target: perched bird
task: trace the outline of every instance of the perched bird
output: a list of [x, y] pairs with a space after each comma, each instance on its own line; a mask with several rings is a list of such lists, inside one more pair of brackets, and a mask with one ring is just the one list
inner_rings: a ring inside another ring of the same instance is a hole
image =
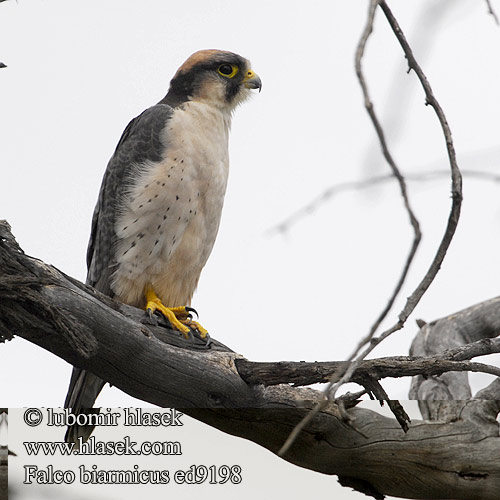
[[[147, 109], [128, 124], [106, 169], [94, 214], [87, 256], [87, 283], [104, 293], [127, 304], [162, 313], [175, 329], [187, 336], [192, 327], [204, 338], [206, 330], [190, 318], [190, 304], [202, 270], [211, 252], [218, 230], [229, 170], [228, 139], [232, 115], [235, 107], [249, 97], [251, 89], [261, 89], [261, 80], [252, 70], [248, 60], [231, 52], [216, 50], [201, 50], [190, 56], [179, 69], [171, 81], [168, 93], [159, 103]], [[105, 382], [94, 375], [75, 367], [64, 406], [76, 413], [92, 407]], [[66, 439], [75, 442], [79, 436], [87, 438], [91, 431], [77, 427], [68, 428]]]

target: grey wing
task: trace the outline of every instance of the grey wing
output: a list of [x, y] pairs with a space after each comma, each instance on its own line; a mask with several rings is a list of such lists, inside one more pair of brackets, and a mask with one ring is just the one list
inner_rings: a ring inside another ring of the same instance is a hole
[[[115, 266], [114, 249], [116, 244], [115, 223], [124, 197], [130, 184], [137, 174], [141, 164], [147, 161], [155, 162], [162, 159], [164, 148], [160, 135], [174, 111], [170, 106], [159, 104], [148, 109], [129, 123], [122, 135], [115, 151], [108, 164], [103, 180], [96, 207], [93, 216], [91, 234], [87, 252], [87, 264], [88, 268], [87, 283], [104, 293], [112, 297], [111, 279]], [[85, 370], [74, 367], [65, 403], [65, 408], [71, 408], [74, 414], [99, 412], [99, 409], [92, 409], [94, 402], [105, 383], [102, 379]], [[80, 426], [76, 424], [69, 427], [65, 437], [66, 441], [76, 442], [79, 436], [86, 442], [94, 426]]]
[[138, 174], [140, 166], [146, 161], [157, 162], [161, 160], [165, 148], [161, 139], [161, 133], [174, 111], [169, 105], [158, 104], [145, 111], [128, 124], [107, 167], [93, 216], [91, 234], [87, 252], [87, 284], [112, 297], [111, 278], [116, 266], [116, 262], [114, 257], [116, 242], [115, 225], [122, 201], [134, 179]]

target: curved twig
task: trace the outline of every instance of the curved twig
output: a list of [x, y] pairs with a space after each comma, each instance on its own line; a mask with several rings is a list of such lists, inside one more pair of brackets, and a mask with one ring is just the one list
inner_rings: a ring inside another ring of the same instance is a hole
[[405, 281], [419, 245], [422, 237], [419, 222], [414, 213], [409, 200], [405, 178], [401, 173], [394, 160], [389, 150], [385, 135], [374, 109], [362, 68], [362, 59], [364, 55], [367, 41], [372, 32], [377, 1], [372, 1], [370, 7], [368, 21], [357, 48], [355, 59], [355, 66], [357, 77], [363, 93], [365, 107], [376, 132], [382, 151], [384, 157], [392, 172], [392, 176], [397, 180], [405, 208], [414, 233], [412, 243], [400, 277], [386, 306], [379, 315], [371, 327], [367, 335], [360, 340], [355, 350], [355, 354], [371, 339], [391, 309]]
[[[432, 106], [437, 116], [445, 138], [446, 146], [451, 169], [452, 192], [452, 204], [446, 229], [436, 254], [429, 268], [421, 282], [407, 300], [406, 304], [399, 316], [399, 323], [404, 323], [416, 306], [425, 292], [428, 288], [439, 270], [455, 232], [460, 215], [462, 199], [462, 177], [458, 166], [451, 132], [445, 115], [439, 103], [435, 97], [427, 78], [418, 64], [406, 39], [397, 21], [390, 10], [385, 0], [381, 0], [379, 4], [385, 15], [408, 60], [409, 69], [414, 71], [420, 81], [426, 96], [426, 104]], [[391, 333], [381, 334], [381, 340]]]
[[[336, 392], [340, 386], [349, 381], [354, 371], [362, 360], [380, 343], [393, 333], [403, 328], [404, 324], [427, 290], [437, 274], [440, 268], [453, 237], [459, 220], [462, 200], [462, 177], [456, 161], [456, 155], [450, 129], [443, 111], [435, 97], [427, 78], [418, 64], [406, 39], [397, 21], [384, 0], [371, 0], [369, 10], [367, 24], [362, 37], [368, 37], [372, 29], [377, 3], [383, 11], [395, 35], [401, 46], [408, 61], [409, 68], [414, 70], [424, 90], [426, 97], [426, 104], [431, 105], [436, 113], [444, 135], [451, 169], [452, 187], [452, 204], [445, 231], [436, 253], [427, 271], [417, 287], [408, 298], [404, 307], [400, 313], [397, 322], [377, 337], [371, 339], [370, 343], [355, 359], [341, 377], [333, 376], [324, 393], [326, 397], [334, 398]], [[301, 431], [307, 424], [325, 405], [323, 400], [296, 426], [280, 450], [280, 456], [285, 454]], [[353, 355], [348, 361], [354, 360]]]
[[[355, 181], [348, 181], [332, 185], [327, 188], [308, 203], [266, 231], [267, 235], [281, 234], [285, 233], [301, 219], [312, 214], [321, 207], [324, 203], [333, 199], [340, 193], [371, 188], [396, 180], [392, 174], [382, 174]], [[405, 173], [405, 177], [406, 181], [419, 182], [427, 182], [450, 176], [449, 170], [431, 170], [422, 172], [420, 168], [418, 173]], [[481, 170], [461, 169], [461, 172], [464, 177], [468, 177], [495, 183], [500, 183], [500, 174]]]
[[498, 17], [491, 4], [490, 0], [486, 0], [487, 7], [488, 9], [488, 13], [492, 16], [494, 20], [497, 25], [500, 25], [500, 22]]

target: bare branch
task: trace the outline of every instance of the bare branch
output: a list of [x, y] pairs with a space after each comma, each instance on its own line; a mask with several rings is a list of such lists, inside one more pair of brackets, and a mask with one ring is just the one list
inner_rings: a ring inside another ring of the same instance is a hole
[[490, 385], [485, 388], [481, 390], [475, 395], [474, 399], [484, 399], [497, 401], [498, 405], [498, 412], [500, 412], [500, 377], [494, 380]]
[[[500, 335], [500, 317], [498, 310], [500, 301], [498, 297], [469, 308], [458, 313], [423, 326], [415, 338], [411, 348], [411, 354], [415, 355], [441, 353], [442, 359], [469, 359], [473, 356], [485, 354], [492, 346], [496, 351], [500, 346], [500, 338], [495, 338]], [[410, 391], [410, 398], [419, 400], [419, 409], [426, 419], [450, 421], [456, 418], [463, 418], [465, 411], [469, 411], [460, 401], [471, 399], [471, 393], [466, 373], [456, 373], [453, 377], [450, 372], [437, 377], [423, 377], [419, 375], [413, 378]], [[477, 394], [474, 399], [496, 400], [484, 405], [481, 411], [488, 413], [494, 419], [500, 410], [500, 377], [494, 382]], [[470, 419], [481, 419], [475, 413], [477, 406], [471, 413]], [[465, 347], [466, 342], [473, 342]]]
[[[359, 348], [349, 357], [348, 361], [352, 361], [356, 356], [356, 361], [339, 377], [333, 376], [330, 382], [324, 391], [325, 395], [333, 398], [336, 392], [341, 385], [349, 381], [358, 364], [381, 342], [386, 338], [403, 327], [409, 316], [418, 304], [437, 274], [445, 257], [448, 248], [453, 238], [459, 219], [462, 200], [462, 177], [456, 161], [456, 155], [450, 129], [443, 111], [435, 97], [427, 78], [418, 64], [406, 39], [397, 21], [384, 0], [371, 0], [366, 28], [362, 36], [362, 40], [368, 37], [372, 30], [375, 10], [377, 3], [383, 11], [408, 60], [409, 68], [414, 70], [424, 90], [426, 97], [426, 104], [430, 104], [436, 113], [444, 135], [451, 169], [452, 185], [452, 205], [445, 232], [442, 238], [441, 242], [428, 270], [417, 287], [408, 298], [397, 322], [391, 327], [383, 332], [377, 338], [372, 338], [370, 344], [358, 355]], [[280, 451], [280, 455], [284, 455], [308, 421], [309, 415], [292, 432]], [[317, 404], [312, 412], [311, 419], [322, 408], [323, 402]]]
[[500, 22], [498, 17], [491, 4], [490, 0], [486, 0], [487, 7], [488, 9], [488, 13], [492, 16], [494, 20], [497, 25], [500, 25]]
[[386, 401], [388, 405], [396, 419], [405, 433], [407, 433], [409, 429], [410, 419], [408, 415], [399, 401], [390, 399], [386, 392], [383, 388], [379, 381], [375, 380], [368, 382], [366, 386], [367, 390], [369, 390], [382, 405]]
[[431, 105], [436, 113], [444, 135], [451, 169], [452, 185], [451, 189], [452, 195], [452, 205], [445, 233], [429, 269], [415, 291], [410, 295], [404, 308], [399, 316], [400, 322], [404, 323], [414, 309], [440, 269], [448, 248], [453, 238], [459, 220], [462, 200], [462, 177], [456, 160], [456, 156], [451, 133], [446, 117], [439, 103], [435, 97], [427, 78], [418, 64], [406, 39], [397, 21], [390, 10], [385, 0], [381, 0], [379, 4], [385, 15], [408, 60], [409, 68], [415, 72], [423, 87], [426, 97], [426, 104]]
[[379, 184], [395, 180], [394, 176], [389, 173], [384, 175], [370, 177], [364, 180], [356, 181], [350, 181], [333, 185], [324, 190], [321, 194], [276, 225], [269, 228], [265, 233], [271, 236], [277, 234], [282, 234], [287, 232], [300, 220], [312, 214], [320, 208], [324, 203], [333, 199], [338, 194], [348, 191], [369, 188], [373, 187]]
[[[487, 339], [441, 352], [433, 356], [413, 356], [386, 357], [362, 361], [352, 374], [351, 381], [363, 385], [366, 380], [380, 380], [384, 378], [396, 378], [412, 376], [423, 374], [427, 377], [440, 375], [447, 372], [474, 372], [491, 374], [500, 377], [500, 368], [485, 364], [465, 361], [474, 357], [500, 352], [500, 339], [493, 340]], [[343, 361], [313, 362], [253, 362], [242, 358], [235, 361], [238, 372], [245, 381], [250, 384], [277, 385], [287, 383], [297, 386], [302, 386], [328, 382], [332, 374], [345, 371], [350, 363]]]
[[[359, 350], [360, 346], [359, 344], [348, 359], [348, 368], [343, 372], [338, 371], [331, 375], [327, 386], [324, 391], [325, 399], [319, 402], [315, 407], [293, 430], [283, 445], [279, 452], [279, 456], [284, 456], [291, 447], [302, 431], [316, 415], [325, 407], [327, 398], [334, 398], [336, 391], [344, 381], [348, 381], [354, 370], [357, 368], [356, 363], [349, 364], [355, 357]], [[370, 114], [370, 106], [373, 110], [368, 93], [361, 70], [361, 61], [366, 43], [373, 29], [373, 25], [376, 9], [378, 4], [378, 0], [370, 0], [368, 16], [365, 28], [362, 34], [356, 53], [356, 68], [359, 80], [363, 90], [365, 101], [365, 106]], [[377, 133], [380, 131], [379, 138], [382, 137], [383, 142], [382, 147], [387, 153], [386, 157], [393, 170], [393, 175], [398, 171], [385, 145], [385, 140], [379, 126]], [[372, 120], [377, 127], [378, 123], [375, 115], [371, 114]], [[406, 196], [406, 189], [403, 183], [403, 195]], [[410, 218], [413, 215], [410, 209]], [[418, 221], [416, 225], [418, 232]], [[345, 374], [341, 377], [341, 373]], [[339, 383], [335, 384], [339, 379]]]
[[[500, 345], [500, 296], [468, 308], [455, 314], [424, 325], [415, 338], [412, 344], [410, 354], [414, 356], [429, 356], [437, 355], [442, 359], [455, 360], [460, 361], [488, 353], [490, 348], [497, 350]], [[421, 400], [445, 400], [449, 399], [464, 400], [471, 398], [471, 391], [465, 373], [455, 373], [452, 377], [450, 373], [439, 376], [427, 377], [417, 376], [413, 378], [410, 390], [410, 398]], [[422, 414], [427, 418], [440, 413], [438, 406], [430, 401], [419, 403]], [[477, 393], [476, 398], [490, 399], [491, 394], [498, 394], [498, 385], [493, 384], [481, 394]]]
[[[366, 178], [362, 180], [345, 182], [333, 185], [327, 188], [315, 198], [304, 206], [276, 225], [267, 230], [267, 234], [271, 235], [287, 233], [297, 222], [306, 217], [311, 215], [323, 206], [325, 202], [333, 200], [340, 193], [371, 188], [396, 180], [394, 176], [390, 174], [384, 174]], [[417, 173], [405, 173], [405, 177], [406, 181], [419, 182], [427, 182], [449, 177], [449, 170], [430, 170], [423, 173], [419, 167]], [[466, 169], [461, 169], [461, 172], [464, 177], [468, 177], [495, 183], [500, 183], [500, 174], [486, 171]]]
[[392, 307], [405, 281], [421, 240], [421, 233], [418, 220], [415, 215], [411, 207], [407, 191], [406, 181], [396, 164], [389, 150], [384, 132], [376, 114], [362, 69], [362, 59], [364, 54], [367, 41], [372, 32], [375, 13], [378, 1], [374, 0], [370, 4], [368, 19], [365, 29], [362, 35], [356, 52], [355, 61], [355, 66], [356, 72], [363, 94], [365, 107], [376, 132], [382, 151], [383, 155], [391, 170], [394, 177], [398, 182], [404, 206], [414, 233], [413, 240], [405, 263], [402, 272], [394, 290], [386, 306], [382, 311], [370, 329], [367, 335], [359, 341], [356, 352], [371, 339]]

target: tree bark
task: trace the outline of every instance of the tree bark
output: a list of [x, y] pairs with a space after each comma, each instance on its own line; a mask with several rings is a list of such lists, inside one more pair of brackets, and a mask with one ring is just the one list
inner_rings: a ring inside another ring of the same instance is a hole
[[[162, 407], [176, 407], [193, 417], [230, 434], [248, 439], [276, 453], [293, 428], [323, 396], [319, 391], [285, 385], [267, 386], [247, 383], [241, 378], [234, 361], [244, 357], [215, 341], [209, 349], [196, 339], [187, 342], [178, 334], [160, 325], [145, 324], [143, 311], [116, 302], [38, 260], [29, 257], [21, 252], [5, 223], [0, 225], [0, 335], [5, 339], [21, 336], [73, 364], [90, 371], [132, 396]], [[365, 409], [353, 408], [347, 410], [349, 422], [343, 420], [336, 404], [331, 402], [317, 415], [300, 435], [284, 458], [296, 465], [327, 474], [338, 475], [341, 483], [378, 498], [390, 495], [404, 498], [497, 500], [500, 496], [500, 438], [496, 417], [500, 409], [499, 400], [453, 401], [454, 418], [413, 422], [405, 435], [396, 421]], [[499, 317], [500, 299], [493, 299], [487, 306], [471, 308], [464, 317], [489, 316], [482, 321], [490, 338], [498, 334], [498, 322], [489, 315]], [[500, 399], [498, 379], [485, 392], [490, 399]], [[441, 417], [443, 413], [429, 411], [427, 418]], [[458, 373], [442, 375], [454, 381]], [[459, 394], [471, 396], [464, 386]], [[469, 385], [460, 377], [458, 385]], [[454, 317], [460, 326], [460, 313]], [[434, 323], [423, 328], [435, 328]], [[451, 389], [447, 396], [455, 394]]]
[[[9, 456], [8, 446], [4, 445], [0, 445], [0, 500], [8, 500], [8, 454]], [[7, 418], [8, 408], [0, 408], [0, 429], [7, 424]]]

